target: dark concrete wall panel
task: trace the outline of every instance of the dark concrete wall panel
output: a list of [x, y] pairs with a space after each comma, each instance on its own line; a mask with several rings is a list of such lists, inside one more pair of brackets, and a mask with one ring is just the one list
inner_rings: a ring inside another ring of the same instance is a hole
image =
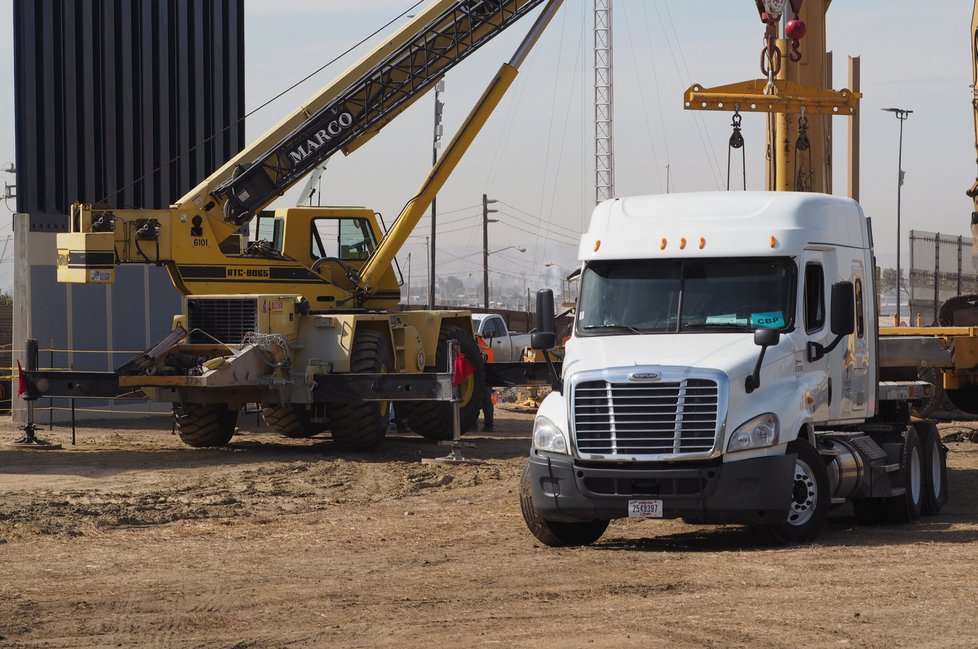
[[176, 291], [172, 290], [172, 283], [166, 271], [160, 268], [151, 267], [149, 277], [150, 310], [149, 314], [151, 326], [151, 339], [154, 343], [160, 341], [171, 331], [173, 316], [182, 312], [182, 298]]
[[[54, 349], [66, 349], [68, 319], [66, 294], [67, 286], [56, 282], [56, 268], [52, 266], [32, 266], [30, 274], [32, 287], [45, 287], [44, 300], [31, 299], [32, 337], [38, 341], [39, 348], [47, 350]], [[54, 356], [52, 367], [63, 368], [68, 367], [68, 357], [66, 353], [59, 353]], [[47, 354], [40, 362], [41, 367], [47, 367], [51, 359]], [[16, 341], [13, 346], [23, 348], [25, 341]]]
[[[140, 266], [124, 266], [117, 270], [115, 283], [112, 287], [112, 337], [114, 350], [141, 351], [149, 347], [146, 340], [146, 318], [145, 299], [136, 301], [135, 296], [143, 296], [145, 269]], [[114, 353], [112, 365], [113, 369], [120, 366], [131, 358], [132, 354]]]
[[18, 171], [17, 212], [30, 215], [32, 230], [60, 231], [66, 228], [68, 207], [73, 201], [96, 202], [119, 208], [165, 208], [235, 154], [244, 145], [244, 19], [243, 0], [14, 0], [15, 100], [16, 160]]

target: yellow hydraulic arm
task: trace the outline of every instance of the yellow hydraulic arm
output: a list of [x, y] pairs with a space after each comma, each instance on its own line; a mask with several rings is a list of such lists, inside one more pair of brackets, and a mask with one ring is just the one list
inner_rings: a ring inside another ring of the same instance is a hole
[[371, 294], [379, 279], [391, 263], [436, 195], [457, 165], [516, 77], [520, 66], [561, 5], [563, 0], [550, 0], [510, 61], [502, 65], [499, 71], [452, 141], [440, 157], [417, 193], [407, 204], [399, 215], [388, 234], [361, 269], [358, 282], [358, 300], [362, 301]]

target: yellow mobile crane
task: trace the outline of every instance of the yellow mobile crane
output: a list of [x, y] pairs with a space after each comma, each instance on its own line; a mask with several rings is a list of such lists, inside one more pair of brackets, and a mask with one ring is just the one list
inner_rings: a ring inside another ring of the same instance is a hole
[[[454, 427], [451, 403], [437, 399], [439, 387], [430, 373], [448, 370], [448, 348], [454, 340], [468, 364], [457, 365], [461, 384], [460, 425], [466, 431], [477, 418], [485, 378], [468, 311], [390, 311], [400, 300], [399, 282], [392, 261], [516, 76], [519, 67], [563, 1], [549, 0], [510, 62], [503, 65], [449, 146], [385, 235], [372, 209], [327, 207], [285, 208], [268, 214], [262, 209], [333, 154], [357, 150], [467, 56], [540, 5], [544, 0], [433, 0], [418, 16], [166, 210], [119, 210], [81, 203], [71, 207], [70, 232], [58, 235], [58, 279], [63, 282], [112, 283], [117, 263], [138, 263], [162, 265], [184, 297], [185, 311], [174, 318], [174, 331], [166, 340], [106, 377], [38, 371], [28, 377], [27, 396], [102, 396], [140, 388], [150, 399], [172, 403], [182, 440], [192, 446], [219, 446], [231, 440], [238, 412], [245, 403], [261, 403], [267, 422], [281, 434], [301, 438], [329, 429], [336, 444], [347, 450], [370, 450], [384, 441], [391, 401], [398, 401], [397, 413], [413, 431], [432, 439], [449, 439]], [[243, 246], [239, 230], [256, 217], [257, 240]]]

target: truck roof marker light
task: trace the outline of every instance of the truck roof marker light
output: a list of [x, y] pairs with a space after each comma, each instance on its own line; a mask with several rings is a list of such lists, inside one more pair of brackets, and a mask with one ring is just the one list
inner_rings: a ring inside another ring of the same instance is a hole
[[687, 242], [686, 237], [681, 237], [680, 242], [679, 249], [684, 250], [686, 246]]
[[599, 249], [601, 245], [601, 240], [596, 240], [595, 244], [594, 245], [594, 252], [597, 252]]
[[660, 250], [665, 250], [667, 246], [667, 239], [663, 238], [662, 237], [660, 244]]
[[772, 249], [776, 248], [778, 243], [776, 237], [773, 235], [771, 235], [770, 240], [770, 246]]
[[705, 238], [701, 237], [699, 240], [699, 249], [701, 250], [705, 248], [705, 243], [706, 245]]

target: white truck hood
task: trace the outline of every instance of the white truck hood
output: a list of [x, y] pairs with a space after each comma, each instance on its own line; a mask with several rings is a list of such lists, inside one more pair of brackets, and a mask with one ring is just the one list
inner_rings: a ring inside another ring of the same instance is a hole
[[[752, 371], [761, 349], [754, 344], [752, 333], [697, 334], [599, 336], [591, 337], [575, 337], [567, 342], [563, 368], [565, 378], [576, 372], [620, 367], [641, 366], [672, 366], [717, 369], [732, 378], [747, 375]], [[773, 347], [768, 353], [765, 361], [772, 358]]]

